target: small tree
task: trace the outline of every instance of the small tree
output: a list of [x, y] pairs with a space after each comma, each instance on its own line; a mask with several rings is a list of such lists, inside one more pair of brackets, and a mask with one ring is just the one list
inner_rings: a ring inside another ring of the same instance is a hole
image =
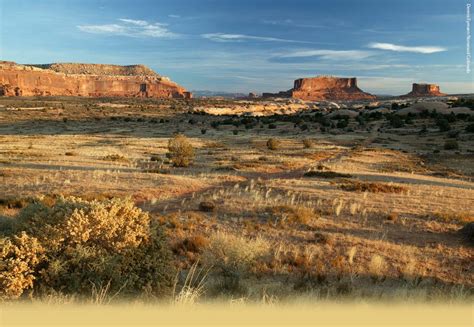
[[193, 146], [185, 136], [181, 134], [177, 134], [169, 140], [168, 145], [168, 155], [174, 167], [187, 167], [192, 164], [195, 156]]

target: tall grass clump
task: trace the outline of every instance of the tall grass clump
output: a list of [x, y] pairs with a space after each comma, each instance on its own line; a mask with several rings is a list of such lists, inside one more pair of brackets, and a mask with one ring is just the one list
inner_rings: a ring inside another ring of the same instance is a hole
[[209, 244], [202, 254], [202, 261], [205, 266], [209, 267], [223, 278], [220, 289], [224, 291], [233, 293], [242, 292], [242, 279], [252, 272], [260, 261], [269, 255], [270, 250], [270, 246], [268, 242], [261, 238], [252, 239], [236, 236], [226, 233], [218, 233], [210, 237]]

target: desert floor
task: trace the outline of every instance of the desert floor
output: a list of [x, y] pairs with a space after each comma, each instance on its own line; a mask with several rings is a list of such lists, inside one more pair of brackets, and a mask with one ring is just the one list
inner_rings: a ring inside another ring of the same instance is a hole
[[[5, 204], [12, 199], [58, 195], [92, 198], [129, 197], [166, 227], [178, 267], [185, 273], [196, 262], [204, 267], [215, 247], [225, 247], [255, 259], [249, 266], [236, 268], [235, 274], [229, 277], [211, 269], [207, 276], [206, 293], [209, 298], [221, 297], [276, 300], [299, 296], [323, 298], [350, 297], [445, 299], [472, 299], [474, 283], [474, 249], [460, 237], [458, 230], [474, 218], [474, 135], [463, 132], [466, 122], [452, 123], [453, 129], [461, 131], [458, 150], [443, 150], [447, 136], [425, 121], [418, 120], [401, 128], [391, 128], [384, 119], [371, 121], [362, 128], [352, 119], [347, 130], [334, 128], [322, 133], [316, 123], [309, 123], [306, 131], [296, 127], [293, 122], [275, 121], [272, 129], [263, 121], [248, 129], [243, 126], [221, 125], [212, 128], [211, 123], [226, 118], [212, 115], [198, 115], [187, 112], [192, 103], [157, 101], [52, 98], [42, 99], [6, 99], [0, 99], [0, 196]], [[176, 131], [185, 134], [196, 149], [195, 164], [186, 168], [173, 168], [166, 157], [168, 140]], [[0, 215], [13, 219], [21, 206], [2, 205]], [[275, 150], [266, 147], [269, 137], [279, 140]], [[211, 202], [216, 206], [207, 211], [199, 206], [203, 202]], [[423, 124], [428, 124], [428, 133], [418, 133]], [[311, 146], [304, 147], [304, 139], [311, 140]], [[312, 176], [304, 175], [309, 171], [320, 172]]]

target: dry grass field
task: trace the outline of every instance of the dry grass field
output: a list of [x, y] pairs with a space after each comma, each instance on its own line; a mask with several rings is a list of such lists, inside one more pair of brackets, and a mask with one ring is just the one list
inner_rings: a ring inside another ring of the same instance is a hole
[[[218, 115], [193, 110], [214, 100], [164, 100], [49, 98], [2, 98], [0, 102], [0, 211], [2, 226], [11, 226], [29, 203], [39, 201], [51, 206], [61, 197], [75, 196], [89, 201], [128, 197], [163, 229], [176, 271], [173, 300], [182, 303], [219, 300], [276, 302], [297, 299], [361, 299], [395, 301], [472, 301], [474, 293], [474, 248], [458, 231], [474, 220], [474, 134], [466, 129], [473, 119], [451, 119], [449, 131], [441, 131], [433, 117], [415, 117], [399, 128], [383, 115], [363, 119], [325, 120], [312, 108], [299, 114], [257, 117]], [[184, 134], [194, 149], [194, 158], [188, 167], [176, 167], [168, 154], [168, 141], [176, 133]], [[82, 290], [97, 302], [105, 302], [120, 296], [120, 291], [108, 292], [108, 284], [91, 284], [90, 290]], [[38, 278], [34, 277], [17, 297], [34, 299]], [[67, 301], [73, 296], [57, 290], [54, 296]]]

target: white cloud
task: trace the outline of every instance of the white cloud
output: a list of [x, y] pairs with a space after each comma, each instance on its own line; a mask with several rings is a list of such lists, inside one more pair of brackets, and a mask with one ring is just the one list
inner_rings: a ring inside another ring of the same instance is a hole
[[397, 45], [389, 43], [369, 43], [369, 48], [385, 50], [400, 52], [410, 52], [417, 53], [428, 54], [445, 51], [448, 49], [442, 47], [436, 46], [415, 46], [413, 47], [409, 46]]
[[136, 20], [120, 18], [119, 20], [125, 23], [127, 23], [139, 26], [145, 26], [149, 25], [147, 21], [141, 20]]
[[262, 20], [263, 25], [264, 24], [271, 25], [290, 26], [306, 28], [328, 28], [328, 24], [307, 24], [297, 23], [295, 22], [291, 19], [285, 19], [283, 20]]
[[251, 35], [237, 34], [215, 33], [210, 33], [206, 34], [201, 34], [201, 37], [214, 41], [219, 42], [241, 42], [246, 40], [267, 41], [297, 43], [311, 43], [309, 42], [301, 41], [284, 39], [269, 37], [255, 36]]
[[160, 23], [150, 23], [146, 21], [122, 18], [118, 20], [122, 23], [118, 24], [90, 25], [81, 25], [77, 26], [79, 30], [88, 33], [110, 35], [118, 35], [132, 37], [141, 37], [164, 38], [176, 38], [178, 35], [172, 32], [168, 29], [166, 24]]
[[333, 60], [358, 60], [367, 58], [374, 55], [374, 53], [369, 51], [355, 50], [334, 50], [321, 49], [317, 50], [305, 50], [295, 51], [279, 55], [276, 56], [279, 58], [297, 58], [314, 57], [318, 57], [322, 59]]
[[179, 15], [173, 14], [169, 14], [168, 17], [171, 18], [181, 18], [181, 16]]

